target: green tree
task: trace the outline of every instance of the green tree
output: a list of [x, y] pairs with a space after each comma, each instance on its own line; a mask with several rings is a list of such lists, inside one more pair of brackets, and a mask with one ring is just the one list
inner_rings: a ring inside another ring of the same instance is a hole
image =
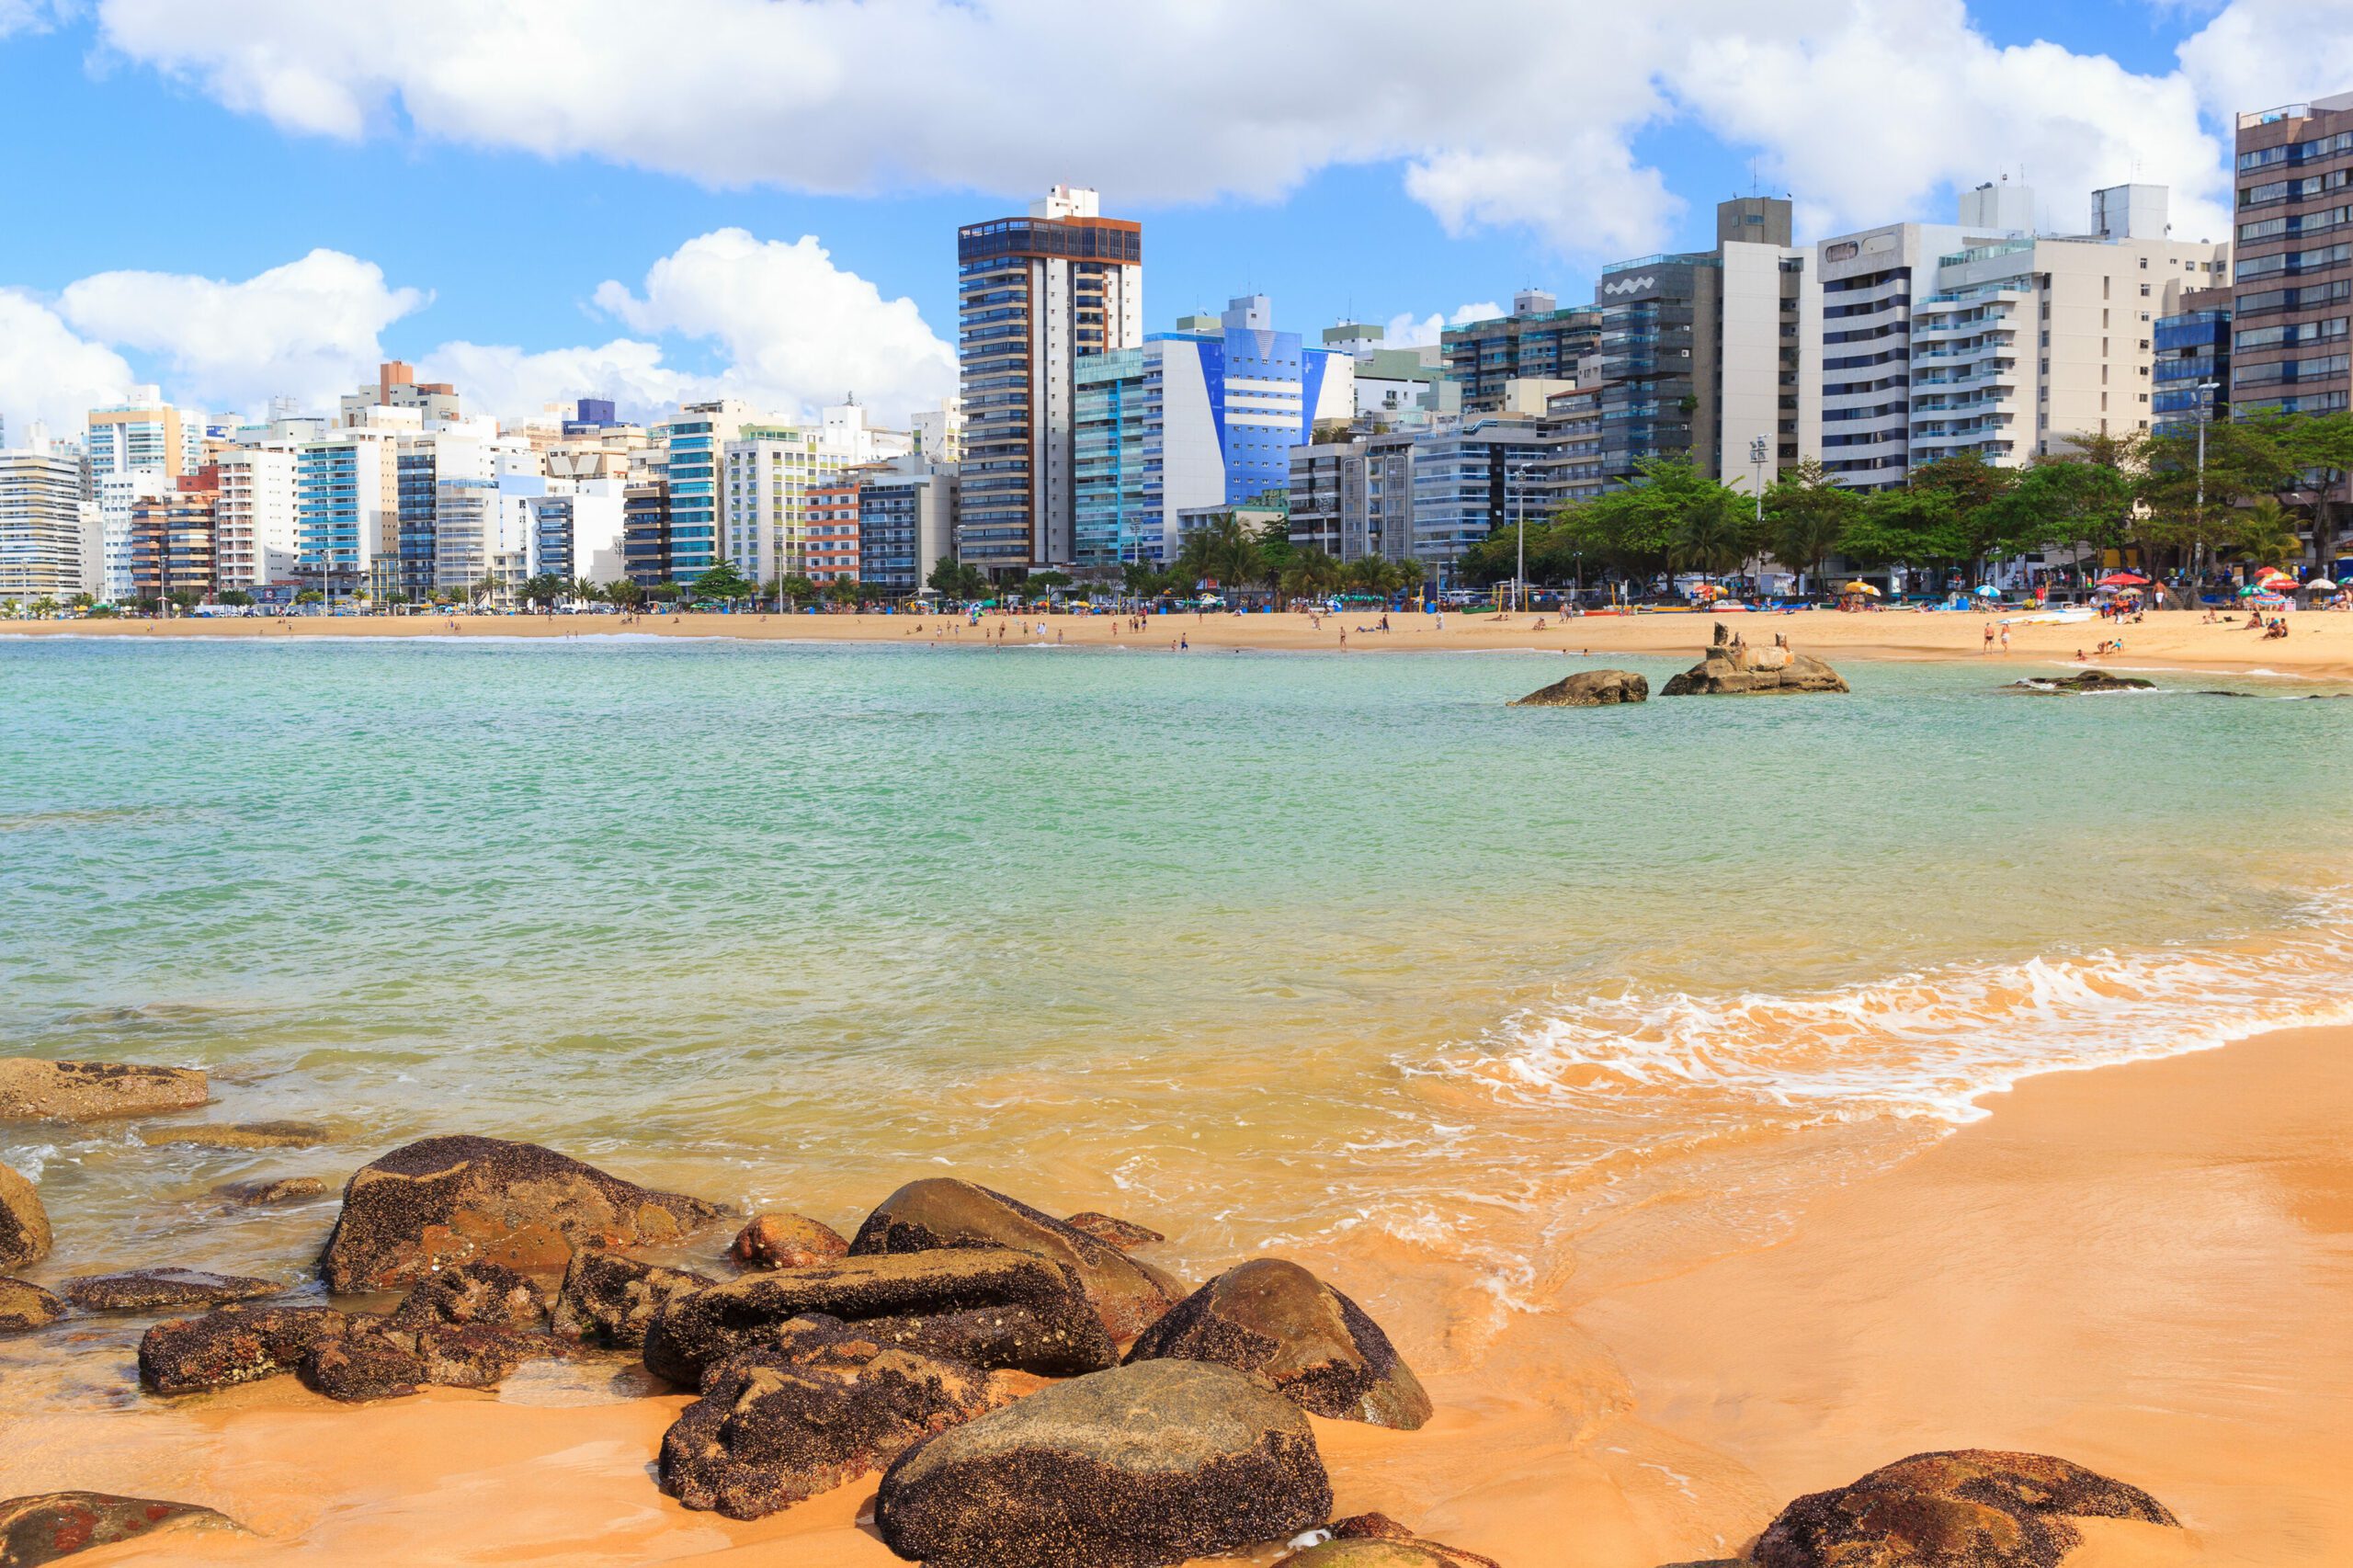
[[477, 604], [486, 605], [494, 597], [501, 584], [494, 574], [487, 572], [472, 585], [471, 595]]
[[1291, 598], [1319, 597], [1328, 595], [1342, 584], [1344, 574], [1340, 563], [1319, 547], [1309, 546], [1293, 551], [1280, 579], [1280, 590]]
[[804, 574], [790, 574], [779, 578], [777, 587], [782, 604], [794, 608], [815, 602], [819, 597], [819, 587], [814, 581]]
[[200, 590], [184, 587], [173, 590], [169, 596], [170, 602], [184, 611], [191, 609], [204, 601], [204, 595]]
[[58, 601], [52, 597], [45, 594], [36, 597], [32, 602], [30, 608], [34, 618], [46, 619], [55, 616], [59, 608]]
[[1075, 580], [1068, 574], [1058, 570], [1051, 569], [1031, 574], [1027, 580], [1029, 586], [1049, 594], [1070, 587]]
[[1192, 583], [1213, 582], [1228, 592], [1238, 593], [1262, 579], [1262, 554], [1256, 532], [1229, 512], [1210, 521], [1186, 539], [1176, 565], [1180, 575]]
[[643, 588], [632, 579], [621, 578], [606, 585], [602, 591], [603, 597], [617, 607], [625, 610], [636, 607], [644, 601], [645, 594]]
[[539, 608], [544, 612], [551, 612], [555, 605], [565, 597], [569, 585], [565, 579], [551, 574], [538, 574], [528, 578], [517, 591], [518, 597], [526, 605]]
[[[82, 614], [86, 614], [94, 608], [96, 601], [95, 597], [86, 592], [80, 592], [71, 596], [66, 602], [68, 607]], [[228, 602], [224, 595], [222, 603]], [[244, 601], [250, 603], [249, 595]]]
[[2229, 543], [2235, 557], [2252, 565], [2275, 567], [2291, 571], [2302, 553], [2302, 541], [2296, 525], [2298, 519], [2275, 497], [2264, 495], [2235, 513], [2230, 522]]
[[722, 562], [701, 574], [693, 583], [693, 597], [698, 602], [721, 602], [732, 605], [740, 600], [754, 597], [757, 586], [731, 562]]
[[861, 585], [854, 578], [837, 575], [825, 585], [824, 591], [826, 597], [836, 605], [854, 606], [859, 602], [862, 592]]
[[1792, 470], [1785, 471], [1768, 490], [1765, 499], [1767, 549], [1783, 564], [1804, 574], [1813, 592], [1824, 588], [1825, 559], [1840, 551], [1844, 537], [1864, 508], [1863, 495], [1836, 483], [1815, 459], [1807, 459]]
[[324, 595], [317, 588], [305, 588], [299, 591], [294, 597], [295, 604], [317, 604], [323, 602]]
[[2336, 558], [2336, 541], [2345, 535], [2344, 515], [2349, 504], [2347, 493], [2348, 477], [2353, 475], [2353, 412], [2296, 416], [2276, 434], [2283, 452], [2313, 495], [2313, 540], [2316, 559], [2325, 563]]
[[604, 601], [605, 590], [589, 578], [582, 577], [571, 581], [567, 588], [568, 597], [579, 603], [591, 604]]
[[218, 602], [222, 606], [233, 608], [244, 608], [252, 606], [255, 601], [252, 594], [244, 590], [231, 589], [222, 591], [218, 596]]

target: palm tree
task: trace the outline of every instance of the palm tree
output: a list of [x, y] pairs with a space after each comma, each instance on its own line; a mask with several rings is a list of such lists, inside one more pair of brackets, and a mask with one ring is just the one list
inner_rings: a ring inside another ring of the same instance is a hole
[[33, 615], [38, 619], [50, 619], [55, 615], [59, 607], [57, 599], [48, 595], [41, 595], [32, 602], [31, 608]]
[[2302, 542], [2297, 528], [2297, 518], [2274, 497], [2265, 496], [2240, 510], [2231, 535], [2235, 557], [2253, 565], [2288, 568], [2302, 554]]
[[486, 603], [497, 593], [499, 583], [496, 574], [487, 572], [472, 585], [472, 595], [479, 603]]
[[1345, 575], [1340, 563], [1322, 549], [1311, 546], [1297, 551], [1282, 576], [1281, 589], [1293, 598], [1323, 596], [1339, 585]]

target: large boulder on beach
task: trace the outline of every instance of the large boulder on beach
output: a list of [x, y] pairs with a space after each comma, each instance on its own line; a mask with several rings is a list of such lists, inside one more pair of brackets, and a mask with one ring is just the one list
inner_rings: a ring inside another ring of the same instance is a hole
[[897, 1459], [881, 1480], [875, 1516], [877, 1528], [894, 1552], [934, 1568], [1150, 1568], [1289, 1539], [1329, 1517], [1332, 1492], [1307, 1416], [1260, 1380], [1229, 1369], [1198, 1362], [1157, 1361], [1135, 1364], [1060, 1383], [920, 1443]]
[[799, 1267], [845, 1256], [848, 1242], [824, 1222], [797, 1214], [779, 1211], [757, 1214], [737, 1235], [730, 1245], [728, 1256], [739, 1268], [769, 1269]]
[[64, 1314], [64, 1304], [55, 1296], [31, 1282], [0, 1276], [0, 1336], [27, 1332], [48, 1326]]
[[9, 1568], [34, 1568], [93, 1548], [113, 1545], [170, 1528], [199, 1528], [234, 1529], [234, 1523], [214, 1510], [196, 1505], [73, 1490], [0, 1500], [0, 1564]]
[[138, 1364], [142, 1383], [157, 1394], [175, 1395], [209, 1391], [295, 1371], [305, 1357], [321, 1345], [342, 1336], [349, 1324], [345, 1313], [324, 1307], [253, 1308], [230, 1303], [198, 1317], [169, 1320], [148, 1328], [139, 1343]]
[[1419, 1428], [1433, 1413], [1428, 1396], [1379, 1325], [1352, 1301], [1296, 1263], [1268, 1257], [1245, 1263], [1215, 1278], [1178, 1304], [1140, 1336], [1127, 1357], [1131, 1363], [1164, 1358], [1211, 1362], [1266, 1376], [1284, 1396], [1314, 1415], [1404, 1429]]
[[12, 1168], [0, 1164], [0, 1267], [22, 1267], [48, 1256], [53, 1240], [51, 1224], [41, 1199], [32, 1183]]
[[1750, 648], [1720, 642], [1708, 649], [1699, 664], [1669, 678], [1662, 689], [1663, 696], [1843, 693], [1850, 689], [1846, 681], [1824, 662], [1779, 646]]
[[854, 1257], [992, 1246], [1033, 1254], [1063, 1267], [1078, 1280], [1108, 1336], [1119, 1346], [1131, 1341], [1187, 1293], [1186, 1286], [1170, 1275], [1074, 1226], [996, 1191], [954, 1178], [926, 1178], [908, 1184], [887, 1198], [863, 1222], [848, 1249]]
[[626, 1246], [671, 1241], [726, 1212], [723, 1206], [682, 1195], [653, 1191], [538, 1145], [477, 1136], [441, 1136], [405, 1145], [360, 1168], [346, 1186], [342, 1210], [320, 1262], [328, 1288], [340, 1294], [410, 1284], [438, 1267], [478, 1259], [520, 1269], [551, 1273], [565, 1267], [574, 1245]]
[[1646, 702], [1651, 690], [1646, 677], [1638, 673], [1611, 669], [1582, 671], [1511, 702], [1509, 706], [1561, 707], [1587, 707]]
[[416, 1284], [390, 1315], [391, 1322], [404, 1327], [478, 1324], [534, 1330], [547, 1324], [550, 1308], [544, 1293], [534, 1281], [514, 1270], [496, 1264], [476, 1261], [440, 1270]]
[[788, 1323], [818, 1314], [853, 1324], [883, 1345], [958, 1359], [986, 1369], [1010, 1368], [1051, 1377], [1090, 1371], [1115, 1365], [1117, 1353], [1070, 1269], [1030, 1253], [961, 1247], [924, 1253], [850, 1257], [796, 1269], [757, 1272], [667, 1301], [654, 1316], [644, 1335], [644, 1360], [649, 1369], [672, 1381], [694, 1387], [708, 1368], [741, 1353], [772, 1346]]
[[688, 1270], [662, 1267], [595, 1247], [582, 1247], [574, 1253], [556, 1299], [551, 1327], [560, 1337], [615, 1348], [640, 1348], [654, 1317], [671, 1299], [718, 1284], [715, 1278]]
[[753, 1352], [717, 1367], [703, 1382], [700, 1398], [686, 1409], [663, 1437], [658, 1468], [661, 1488], [689, 1508], [715, 1510], [737, 1520], [760, 1517], [838, 1486], [892, 1460], [916, 1441], [996, 1407], [1010, 1397], [980, 1370], [961, 1363], [868, 1344], [852, 1347], [834, 1340], [811, 1354], [786, 1350]]
[[206, 1074], [197, 1070], [117, 1063], [0, 1058], [0, 1120], [83, 1120], [169, 1113], [201, 1106], [210, 1098]]
[[565, 1354], [552, 1339], [491, 1324], [441, 1324], [362, 1315], [352, 1317], [343, 1335], [322, 1341], [307, 1354], [297, 1370], [306, 1387], [346, 1403], [409, 1396], [426, 1385], [464, 1388], [492, 1388], [529, 1360]]
[[2056, 1458], [2035, 1454], [1967, 1449], [1918, 1454], [1869, 1473], [1847, 1486], [1798, 1498], [1770, 1523], [1750, 1553], [1759, 1568], [2055, 1568], [2081, 1539], [2068, 1517], [2119, 1517], [2171, 1527], [2179, 1521], [2147, 1493]]
[[173, 1266], [68, 1278], [61, 1288], [67, 1299], [83, 1311], [97, 1312], [138, 1312], [165, 1308], [213, 1305], [275, 1295], [286, 1290], [285, 1285], [265, 1278], [224, 1275]]

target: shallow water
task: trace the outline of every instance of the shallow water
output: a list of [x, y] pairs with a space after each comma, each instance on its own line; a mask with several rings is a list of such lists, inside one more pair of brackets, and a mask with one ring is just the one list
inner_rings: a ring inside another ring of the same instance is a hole
[[[0, 646], [0, 1031], [6, 1052], [188, 1062], [214, 1070], [221, 1118], [312, 1117], [336, 1130], [331, 1148], [254, 1155], [144, 1148], [120, 1128], [0, 1130], [0, 1159], [38, 1174], [64, 1242], [38, 1278], [164, 1258], [296, 1276], [333, 1207], [222, 1215], [208, 1189], [255, 1173], [342, 1175], [384, 1147], [435, 1131], [534, 1138], [637, 1178], [849, 1222], [898, 1181], [952, 1169], [1057, 1207], [1110, 1207], [1170, 1231], [1177, 1262], [1200, 1270], [1267, 1247], [1331, 1259], [1431, 1259], [1484, 1302], [1526, 1305], [1586, 1250], [1597, 1218], [1670, 1197], [1658, 1224], [1744, 1233], [1772, 1224], [1792, 1193], [1979, 1114], [1971, 1097], [2031, 1073], [2193, 1049], [2275, 1025], [2353, 1018], [2352, 834], [2334, 809], [2353, 749], [2353, 703], [2225, 701], [2174, 694], [2019, 699], [1972, 665], [1856, 665], [1851, 697], [1561, 712], [1504, 707], [1563, 666], [1536, 654], [1354, 656], [471, 640], [325, 644], [35, 642]], [[2275, 694], [2313, 687], [2164, 676]]]

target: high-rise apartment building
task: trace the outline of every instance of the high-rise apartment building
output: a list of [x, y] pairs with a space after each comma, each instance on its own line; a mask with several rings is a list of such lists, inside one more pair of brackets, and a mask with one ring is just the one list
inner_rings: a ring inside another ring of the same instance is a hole
[[568, 583], [585, 581], [602, 585], [624, 578], [625, 485], [618, 477], [575, 480], [550, 477], [545, 483], [545, 494], [525, 495], [521, 502], [527, 519], [525, 576], [552, 575]]
[[2235, 133], [2235, 243], [2229, 397], [2234, 414], [2338, 412], [2353, 406], [2347, 323], [2353, 316], [2353, 93], [2239, 116]]
[[295, 487], [295, 456], [285, 447], [232, 447], [222, 453], [216, 463], [219, 491], [215, 517], [216, 570], [219, 588], [246, 591], [293, 579], [299, 552]]
[[952, 555], [959, 472], [955, 464], [936, 463], [917, 452], [861, 470], [858, 484], [858, 580], [881, 596], [911, 594], [924, 586], [939, 560]]
[[94, 482], [109, 474], [142, 471], [159, 472], [176, 479], [189, 471], [188, 429], [181, 411], [162, 400], [159, 388], [150, 385], [132, 388], [129, 401], [122, 404], [89, 410], [85, 445]]
[[725, 399], [685, 405], [677, 417], [654, 426], [650, 434], [668, 450], [668, 492], [665, 554], [672, 581], [688, 584], [729, 557], [722, 542], [724, 449], [753, 415], [740, 401]]
[[1598, 352], [1603, 313], [1596, 306], [1560, 307], [1553, 294], [1530, 289], [1516, 294], [1510, 314], [1445, 328], [1440, 339], [1446, 371], [1462, 389], [1461, 408], [1469, 413], [1501, 410], [1507, 382], [1535, 379], [1570, 383], [1578, 379], [1580, 362]]
[[133, 506], [131, 572], [134, 599], [165, 604], [184, 596], [193, 596], [197, 602], [211, 601], [219, 588], [216, 561], [216, 526], [219, 494], [217, 471], [209, 468], [176, 481], [173, 490], [163, 495], [140, 500]]
[[840, 581], [857, 581], [860, 564], [860, 473], [854, 471], [832, 475], [811, 487], [808, 501], [807, 536], [804, 557], [804, 574], [820, 585]]
[[1077, 365], [1091, 357], [1142, 344], [1142, 225], [1101, 217], [1095, 190], [1057, 186], [1024, 217], [965, 225], [958, 235], [961, 388], [964, 422], [958, 554], [966, 562], [1000, 574], [1074, 563], [1075, 557], [1076, 473], [1073, 450]]
[[817, 423], [809, 425], [745, 424], [724, 447], [722, 554], [753, 582], [766, 584], [782, 575], [813, 572], [808, 561], [810, 506], [814, 486], [832, 483], [851, 469], [906, 454], [915, 441], [906, 432], [870, 427], [863, 408], [853, 403], [824, 408]]
[[1718, 245], [1711, 252], [1659, 255], [1610, 265], [1596, 286], [1596, 304], [1602, 313], [1601, 358], [1605, 468], [1613, 483], [1627, 481], [1643, 460], [1682, 453], [1709, 476], [1745, 488], [1820, 452], [1821, 290], [1812, 249], [1791, 245], [1791, 204], [1781, 199], [1749, 198], [1718, 205]]
[[28, 604], [45, 596], [63, 602], [82, 592], [98, 593], [102, 586], [95, 512], [85, 517], [81, 468], [78, 459], [27, 449], [0, 452], [0, 603]]
[[308, 585], [335, 596], [366, 590], [379, 598], [399, 590], [397, 434], [392, 429], [363, 427], [341, 430], [301, 445], [294, 453], [298, 571]]
[[142, 467], [94, 475], [95, 502], [99, 521], [101, 575], [100, 597], [108, 603], [128, 604], [137, 596], [132, 569], [134, 513], [140, 503], [167, 495], [177, 484], [177, 477], [159, 468]]
[[1310, 441], [1318, 423], [1347, 422], [1353, 415], [1355, 358], [1342, 350], [1306, 347], [1299, 334], [1275, 331], [1266, 296], [1234, 298], [1219, 318], [1183, 318], [1178, 333], [1150, 335], [1141, 346], [1084, 359], [1075, 369], [1074, 561], [1081, 567], [1167, 562], [1179, 549], [1178, 514], [1190, 510], [1249, 506], [1288, 494], [1292, 447]]
[[628, 579], [641, 588], [651, 588], [675, 581], [670, 539], [670, 496], [667, 477], [654, 476], [629, 483], [624, 490], [622, 551], [622, 564]]
[[2228, 418], [2232, 353], [2233, 299], [2229, 287], [2183, 290], [2177, 310], [2155, 321], [2152, 432], [2162, 437], [2194, 433], [2200, 423]]

